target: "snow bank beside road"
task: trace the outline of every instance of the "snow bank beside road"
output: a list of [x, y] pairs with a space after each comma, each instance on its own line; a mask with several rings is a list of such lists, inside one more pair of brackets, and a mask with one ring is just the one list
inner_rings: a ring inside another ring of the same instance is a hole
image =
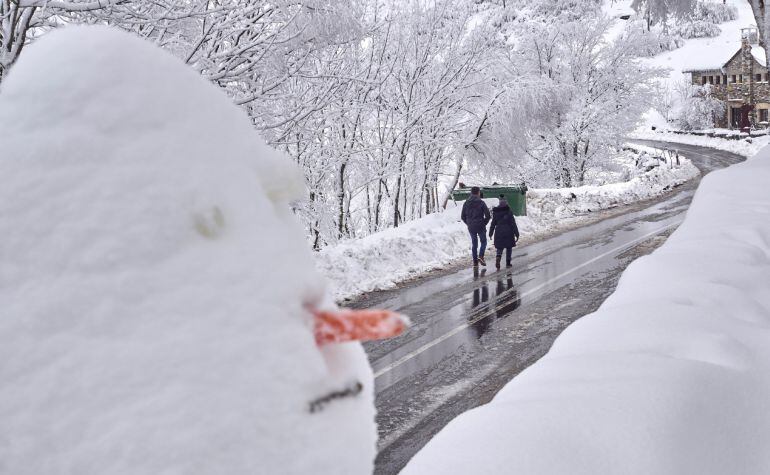
[[746, 138], [738, 140], [733, 140], [721, 138], [695, 135], [680, 134], [669, 132], [645, 131], [638, 130], [628, 136], [632, 139], [651, 140], [678, 143], [701, 146], [730, 152], [747, 157], [753, 156], [766, 145], [770, 142], [770, 136], [763, 136]]
[[587, 213], [642, 201], [661, 194], [698, 176], [700, 172], [690, 161], [682, 157], [680, 167], [670, 168], [666, 165], [657, 166], [650, 171], [633, 178], [626, 182], [610, 184], [599, 186], [586, 186], [562, 189], [542, 189], [532, 190], [527, 194], [529, 214], [534, 221], [577, 216]]
[[[316, 254], [316, 265], [331, 283], [333, 292], [338, 301], [371, 291], [392, 288], [398, 283], [464, 259], [470, 260], [470, 242], [466, 227], [460, 220], [461, 207], [450, 202], [447, 210], [360, 239], [347, 241], [324, 249]], [[528, 195], [528, 217], [516, 217], [522, 237], [522, 245], [588, 218], [590, 213], [654, 197], [698, 175], [698, 169], [688, 160], [683, 158], [681, 166], [671, 169], [666, 166], [660, 166], [637, 176], [629, 182], [555, 190], [529, 190]], [[489, 207], [497, 205], [497, 199], [487, 199]]]
[[[351, 240], [324, 249], [317, 254], [316, 263], [320, 271], [331, 281], [334, 294], [339, 299], [349, 298], [369, 291], [392, 288], [399, 282], [448, 265], [462, 258], [470, 259], [470, 242], [466, 226], [460, 221], [461, 207], [450, 202], [446, 211], [405, 223], [397, 228], [391, 228], [357, 240]], [[525, 217], [518, 217], [517, 222], [523, 234], [532, 230], [532, 221]], [[496, 199], [487, 199], [487, 203], [490, 208], [498, 203]]]
[[615, 293], [594, 313], [573, 324], [558, 338], [549, 353], [505, 386], [490, 403], [459, 416], [434, 438], [409, 464], [403, 474], [502, 473], [531, 473], [748, 474], [765, 473], [770, 464], [770, 344], [770, 198], [766, 186], [770, 179], [770, 147], [753, 159], [705, 177], [682, 225], [658, 251], [633, 263], [623, 275]]

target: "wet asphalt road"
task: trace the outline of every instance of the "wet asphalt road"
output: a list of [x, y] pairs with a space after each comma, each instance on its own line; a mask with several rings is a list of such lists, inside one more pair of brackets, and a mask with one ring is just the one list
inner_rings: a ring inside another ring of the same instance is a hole
[[[544, 355], [564, 328], [577, 319], [594, 311], [614, 290], [621, 273], [633, 260], [656, 249], [682, 221], [700, 180], [694, 180], [659, 198], [606, 212], [593, 223], [538, 242], [514, 248], [513, 268], [496, 271], [492, 265], [477, 271], [466, 265], [443, 271], [405, 285], [395, 290], [369, 294], [355, 303], [356, 308], [373, 306], [397, 310], [412, 317], [413, 326], [399, 338], [365, 345], [374, 370], [380, 441], [376, 474], [396, 474], [421, 447], [453, 418], [465, 411], [489, 401], [500, 388], [522, 370]], [[695, 146], [638, 141], [645, 144], [675, 149], [695, 163], [703, 174], [742, 161], [742, 156]]]

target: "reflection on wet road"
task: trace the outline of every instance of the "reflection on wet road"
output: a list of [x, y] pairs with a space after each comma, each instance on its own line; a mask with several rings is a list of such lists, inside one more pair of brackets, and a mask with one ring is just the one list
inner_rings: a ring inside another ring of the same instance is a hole
[[[414, 325], [400, 338], [367, 344], [366, 349], [375, 372], [380, 440], [377, 473], [397, 473], [410, 457], [453, 417], [470, 408], [487, 402], [501, 386], [546, 352], [555, 338], [572, 321], [595, 310], [614, 288], [620, 274], [630, 262], [658, 246], [682, 221], [698, 183], [689, 183], [660, 199], [627, 207], [608, 218], [536, 243], [514, 249], [513, 268], [499, 270], [462, 268], [412, 283], [398, 290], [373, 294], [358, 303], [397, 310], [410, 316]], [[670, 145], [692, 160], [704, 173], [741, 161], [740, 156], [692, 146]]]
[[[622, 216], [562, 235], [540, 243], [514, 250], [513, 267], [506, 275], [503, 271], [465, 269], [437, 279], [447, 281], [445, 286], [433, 283], [434, 293], [426, 297], [418, 286], [419, 299], [412, 295], [412, 288], [384, 303], [386, 307], [398, 310], [412, 317], [414, 326], [400, 338], [367, 347], [375, 373], [378, 391], [437, 363], [450, 354], [481, 336], [477, 329], [490, 327], [493, 316], [500, 312], [496, 301], [506, 297], [506, 292], [516, 292], [520, 305], [535, 300], [573, 280], [605, 271], [618, 265], [615, 257], [642, 240], [663, 232], [680, 223], [688, 201], [678, 197], [655, 206], [654, 213], [647, 210]], [[496, 282], [500, 275], [517, 283], [514, 289], [495, 296], [495, 301], [490, 302], [489, 293], [490, 281]], [[643, 213], [647, 219], [640, 219]]]

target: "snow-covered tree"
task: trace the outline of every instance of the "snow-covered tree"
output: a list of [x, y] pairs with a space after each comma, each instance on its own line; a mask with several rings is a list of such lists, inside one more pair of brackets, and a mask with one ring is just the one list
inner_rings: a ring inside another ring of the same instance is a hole
[[655, 24], [661, 24], [665, 26], [670, 17], [683, 17], [692, 11], [693, 6], [696, 0], [633, 0], [630, 6], [645, 19], [648, 30]]
[[85, 23], [101, 22], [106, 23], [132, 23], [141, 35], [152, 39], [162, 45], [178, 42], [180, 33], [185, 30], [179, 24], [187, 21], [187, 31], [191, 33], [196, 29], [190, 20], [204, 16], [211, 2], [204, 0], [193, 0], [182, 2], [171, 0], [157, 0], [149, 3], [133, 0], [0, 0], [0, 80], [13, 65], [28, 43], [53, 28], [70, 22]]
[[770, 52], [767, 47], [767, 33], [770, 28], [770, 9], [767, 9], [764, 0], [747, 0], [751, 6], [753, 14], [758, 31], [759, 37], [759, 44], [765, 48], [766, 60], [770, 58]]
[[13, 63], [26, 43], [64, 23], [106, 23], [137, 34], [171, 52], [227, 92], [247, 112], [268, 143], [286, 152], [304, 172], [308, 189], [307, 199], [294, 205], [315, 249], [342, 239], [372, 233], [440, 209], [465, 169], [478, 168], [492, 181], [510, 177], [548, 180], [564, 186], [581, 182], [588, 166], [601, 166], [621, 133], [635, 120], [646, 95], [649, 71], [640, 67], [634, 56], [641, 49], [627, 38], [608, 44], [603, 40], [610, 21], [599, 20], [601, 0], [582, 0], [534, 2], [527, 0], [438, 0], [434, 2], [385, 3], [375, 0], [272, 2], [249, 0], [158, 0], [151, 2], [135, 0], [0, 0], [0, 77]]
[[725, 106], [723, 102], [712, 95], [712, 85], [693, 85], [685, 81], [677, 83], [677, 91], [680, 96], [680, 107], [676, 117], [676, 122], [679, 127], [684, 130], [700, 130], [714, 127], [717, 120], [723, 117], [725, 113]]
[[474, 5], [447, 1], [429, 5], [414, 4], [385, 9], [380, 3], [365, 1], [362, 6], [357, 39], [317, 49], [302, 72], [282, 82], [272, 95], [254, 101], [271, 119], [267, 122], [254, 113], [255, 121], [271, 143], [287, 151], [305, 170], [309, 188], [309, 201], [298, 205], [316, 247], [342, 238], [370, 233], [440, 209], [444, 194], [439, 179], [455, 161], [469, 127], [484, 106], [489, 77], [483, 73], [494, 60], [492, 34], [486, 26], [472, 23], [476, 10]]
[[[624, 135], [634, 127], [641, 114], [650, 105], [652, 81], [659, 72], [642, 64], [639, 59], [639, 49], [643, 44], [643, 34], [631, 31], [609, 42], [605, 39], [612, 20], [599, 18], [564, 24], [544, 24], [532, 27], [519, 44], [518, 71], [528, 79], [519, 80], [519, 86], [509, 93], [499, 107], [499, 120], [488, 142], [490, 160], [504, 163], [535, 179], [537, 183], [568, 187], [582, 184], [589, 168], [604, 164], [621, 145]], [[495, 144], [504, 142], [507, 135], [517, 137], [510, 150], [495, 151]]]
[[661, 81], [656, 81], [653, 88], [653, 94], [652, 105], [655, 110], [662, 115], [667, 122], [671, 120], [676, 103], [677, 93], [668, 81], [663, 80]]

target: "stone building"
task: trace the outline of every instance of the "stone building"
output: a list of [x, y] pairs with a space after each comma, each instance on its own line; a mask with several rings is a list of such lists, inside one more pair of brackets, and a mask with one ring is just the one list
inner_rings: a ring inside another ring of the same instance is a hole
[[770, 86], [764, 48], [759, 47], [757, 29], [753, 27], [741, 29], [741, 48], [729, 58], [714, 58], [715, 64], [706, 64], [682, 72], [691, 74], [692, 85], [711, 85], [712, 95], [725, 103], [725, 115], [717, 120], [717, 127], [728, 127], [732, 129], [767, 128], [769, 123], [770, 97]]

